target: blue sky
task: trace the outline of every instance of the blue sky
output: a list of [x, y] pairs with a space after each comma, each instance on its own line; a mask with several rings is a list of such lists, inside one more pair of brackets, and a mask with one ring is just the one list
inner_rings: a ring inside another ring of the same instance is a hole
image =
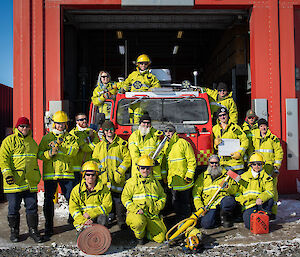
[[9, 86], [13, 87], [13, 0], [0, 0], [0, 83]]

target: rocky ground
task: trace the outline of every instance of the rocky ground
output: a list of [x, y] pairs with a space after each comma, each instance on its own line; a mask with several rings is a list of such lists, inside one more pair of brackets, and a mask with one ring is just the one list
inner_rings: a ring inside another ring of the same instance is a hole
[[[168, 256], [300, 256], [300, 202], [297, 198], [289, 196], [288, 198], [282, 196], [277, 219], [270, 224], [270, 233], [262, 235], [255, 235], [243, 227], [243, 223], [235, 223], [234, 227], [228, 229], [220, 228], [209, 230], [203, 230], [204, 236], [202, 242], [203, 246], [199, 253], [189, 253], [183, 252], [181, 246], [171, 247], [165, 244], [162, 245], [150, 242], [143, 246], [137, 246], [133, 236], [130, 230], [126, 230], [120, 231], [116, 225], [110, 228], [112, 239], [112, 245], [105, 255], [114, 257], [139, 256], [137, 257]], [[7, 211], [7, 203], [0, 204], [0, 224], [1, 228], [0, 237], [0, 256], [27, 256], [87, 256], [78, 250], [76, 243], [76, 232], [70, 225], [66, 225], [67, 215], [67, 206], [62, 202], [56, 206], [55, 217], [55, 234], [50, 241], [40, 244], [35, 244], [28, 236], [25, 218], [24, 208], [22, 208], [21, 215], [21, 242], [14, 244], [10, 243], [9, 238], [9, 230], [6, 219]], [[41, 233], [44, 222], [42, 212], [40, 215], [40, 225]]]

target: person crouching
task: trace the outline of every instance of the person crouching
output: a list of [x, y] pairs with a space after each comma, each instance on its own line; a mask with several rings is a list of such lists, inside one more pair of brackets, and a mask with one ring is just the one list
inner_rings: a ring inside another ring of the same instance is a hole
[[107, 186], [103, 184], [100, 178], [98, 164], [94, 161], [91, 160], [84, 163], [82, 167], [83, 176], [80, 184], [76, 185], [73, 189], [71, 193], [69, 204], [69, 210], [74, 220], [73, 224], [77, 231], [82, 230], [86, 225], [90, 225], [96, 223], [107, 226], [108, 222], [108, 215], [112, 208], [112, 199], [111, 194]]
[[138, 241], [139, 246], [146, 243], [145, 235], [147, 234], [147, 238], [156, 242], [161, 243], [165, 240], [165, 235], [167, 231], [163, 220], [159, 215], [160, 211], [164, 208], [166, 201], [166, 195], [159, 181], [155, 179], [152, 173], [154, 162], [149, 156], [143, 155], [138, 160], [137, 164], [139, 172], [129, 179], [126, 183], [122, 193], [121, 200], [127, 211], [126, 223], [133, 231]]

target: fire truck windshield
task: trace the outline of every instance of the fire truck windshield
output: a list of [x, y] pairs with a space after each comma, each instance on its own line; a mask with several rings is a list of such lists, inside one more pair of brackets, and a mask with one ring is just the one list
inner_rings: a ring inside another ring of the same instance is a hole
[[148, 112], [152, 120], [152, 122], [157, 123], [171, 122], [175, 124], [206, 124], [209, 119], [208, 108], [205, 100], [201, 98], [196, 98], [160, 98], [158, 99], [144, 98], [137, 102], [136, 99], [123, 99], [118, 102], [117, 111], [117, 123], [121, 125], [133, 125], [134, 123], [132, 116], [132, 114], [138, 115], [143, 113]]

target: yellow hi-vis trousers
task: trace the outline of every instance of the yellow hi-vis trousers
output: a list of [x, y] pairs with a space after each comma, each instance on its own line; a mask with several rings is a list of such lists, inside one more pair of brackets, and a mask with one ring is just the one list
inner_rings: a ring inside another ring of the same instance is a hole
[[[278, 196], [278, 192], [277, 187], [278, 179], [277, 177], [273, 177], [273, 182], [274, 194], [273, 201], [274, 199], [274, 204], [272, 208], [272, 213], [276, 215], [277, 213], [278, 205], [277, 207]], [[273, 172], [274, 169], [272, 165], [268, 164], [265, 164], [264, 169], [265, 167], [266, 172], [271, 176], [272, 176]]]
[[167, 229], [164, 223], [162, 218], [157, 218], [151, 219], [142, 214], [127, 213], [126, 222], [128, 226], [132, 229], [137, 239], [143, 239], [147, 231], [147, 238], [152, 241], [156, 241], [154, 242], [160, 243], [164, 242]]

